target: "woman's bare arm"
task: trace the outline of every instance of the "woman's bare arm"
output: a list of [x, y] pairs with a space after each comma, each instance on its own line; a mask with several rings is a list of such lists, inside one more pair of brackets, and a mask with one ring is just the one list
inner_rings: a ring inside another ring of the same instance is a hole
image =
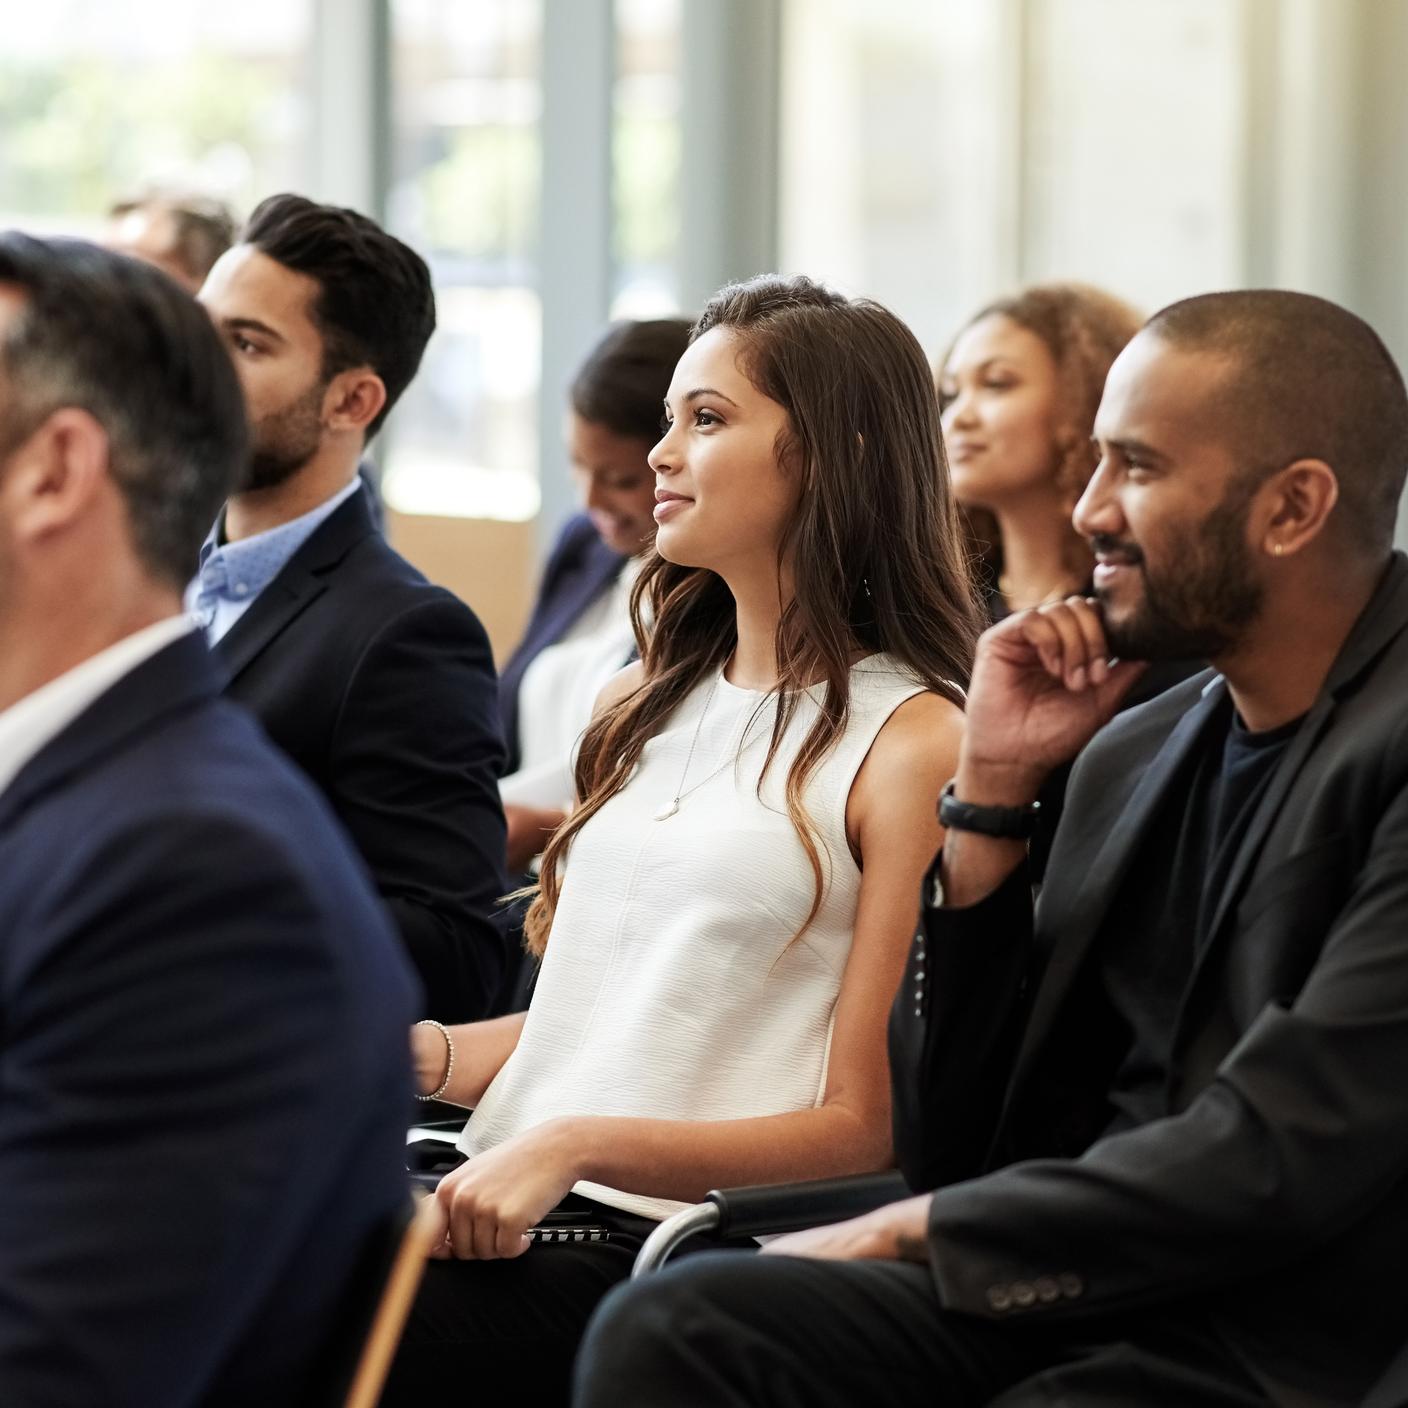
[[417, 1089], [420, 1094], [428, 1095], [437, 1090], [445, 1078], [451, 1045], [454, 1055], [449, 1084], [439, 1098], [447, 1103], [473, 1108], [514, 1050], [527, 1014], [515, 1013], [506, 1016], [447, 1028], [448, 1036], [435, 1025], [420, 1022], [411, 1028], [411, 1046]]
[[581, 1179], [648, 1196], [695, 1201], [712, 1187], [841, 1175], [885, 1168], [891, 1164], [887, 1019], [917, 922], [920, 884], [942, 839], [934, 811], [939, 792], [955, 766], [963, 720], [955, 706], [927, 694], [901, 705], [882, 730], [852, 786], [846, 826], [862, 862], [862, 877], [853, 942], [837, 1000], [825, 1095], [817, 1108], [759, 1117], [714, 1122], [573, 1115], [550, 1121], [472, 1159], [444, 1180], [439, 1195], [449, 1211], [450, 1233], [445, 1254], [472, 1257], [515, 1256], [528, 1246], [521, 1233]]

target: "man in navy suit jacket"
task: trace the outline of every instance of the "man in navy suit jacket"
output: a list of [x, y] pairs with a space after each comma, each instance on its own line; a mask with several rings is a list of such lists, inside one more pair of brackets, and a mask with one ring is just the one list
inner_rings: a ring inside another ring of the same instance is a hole
[[220, 698], [220, 680], [180, 604], [199, 541], [243, 457], [246, 436], [239, 387], [220, 342], [200, 308], [159, 270], [90, 246], [0, 236], [0, 1403], [7, 1405], [291, 1405], [315, 1402], [352, 1271], [404, 1202], [403, 1119], [410, 1091], [406, 1028], [415, 1008], [414, 980], [360, 862], [314, 789], [279, 755], [244, 711]]
[[321, 789], [354, 840], [391, 911], [426, 990], [426, 1014], [450, 1023], [484, 1017], [503, 968], [504, 941], [493, 914], [506, 891], [504, 820], [496, 785], [503, 761], [494, 670], [487, 636], [473, 613], [449, 592], [432, 585], [381, 538], [357, 469], [364, 450], [415, 373], [436, 318], [429, 273], [419, 256], [360, 215], [284, 194], [259, 205], [236, 246], [216, 264], [199, 296], [229, 341], [254, 433], [251, 468], [208, 538], [186, 602], [202, 620], [233, 697], [252, 708], [272, 738]]

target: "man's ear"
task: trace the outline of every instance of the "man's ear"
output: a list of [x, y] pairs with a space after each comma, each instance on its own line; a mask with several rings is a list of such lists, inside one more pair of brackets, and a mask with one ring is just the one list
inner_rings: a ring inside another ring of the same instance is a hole
[[352, 431], [364, 433], [381, 412], [387, 401], [386, 388], [380, 377], [368, 367], [362, 366], [340, 373], [331, 380], [325, 400], [326, 423], [329, 430], [345, 432]]
[[63, 407], [51, 413], [13, 450], [4, 483], [8, 515], [16, 541], [38, 542], [73, 525], [85, 515], [110, 481], [110, 444], [107, 432], [90, 412], [76, 407]]
[[1259, 513], [1253, 526], [1254, 544], [1267, 554], [1279, 558], [1293, 556], [1314, 541], [1321, 533], [1339, 498], [1338, 480], [1332, 468], [1321, 459], [1303, 459], [1295, 461], [1273, 475], [1258, 489]]

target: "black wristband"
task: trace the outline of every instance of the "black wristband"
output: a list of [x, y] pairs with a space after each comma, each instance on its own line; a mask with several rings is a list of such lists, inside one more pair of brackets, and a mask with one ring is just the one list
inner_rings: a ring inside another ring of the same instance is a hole
[[986, 806], [963, 802], [954, 796], [954, 780], [950, 779], [942, 790], [938, 808], [938, 820], [945, 829], [967, 831], [1000, 839], [1029, 840], [1034, 833], [1040, 808], [1040, 801], [1017, 807]]

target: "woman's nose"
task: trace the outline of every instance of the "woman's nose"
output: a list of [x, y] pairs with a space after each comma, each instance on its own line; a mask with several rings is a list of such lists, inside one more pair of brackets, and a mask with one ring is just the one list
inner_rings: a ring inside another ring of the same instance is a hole
[[960, 428], [973, 425], [977, 419], [977, 409], [976, 400], [967, 389], [960, 389], [954, 396], [945, 409], [942, 419], [945, 429]]
[[669, 474], [675, 469], [673, 447], [674, 427], [673, 423], [665, 428], [661, 438], [653, 447], [647, 457], [648, 466], [657, 474]]

